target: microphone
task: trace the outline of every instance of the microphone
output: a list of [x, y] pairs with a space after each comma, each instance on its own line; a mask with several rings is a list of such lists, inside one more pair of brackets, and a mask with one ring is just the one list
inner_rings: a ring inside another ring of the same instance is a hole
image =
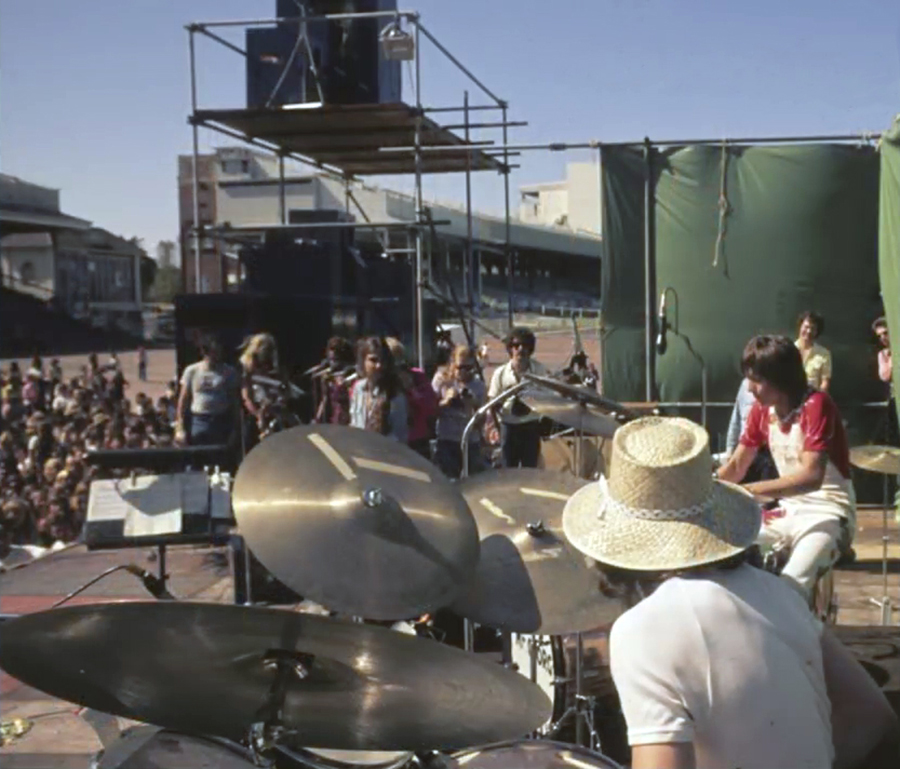
[[176, 600], [174, 596], [166, 589], [164, 581], [160, 578], [141, 568], [133, 564], [126, 566], [126, 570], [141, 580], [145, 588], [152, 596], [158, 600]]
[[330, 365], [327, 359], [320, 363], [308, 369], [304, 372], [302, 376], [313, 375], [317, 374], [317, 373], [328, 369]]
[[664, 355], [667, 349], [667, 340], [666, 336], [669, 326], [666, 314], [666, 307], [667, 293], [665, 290], [661, 293], [658, 320], [658, 333], [656, 341], [656, 350], [658, 355]]

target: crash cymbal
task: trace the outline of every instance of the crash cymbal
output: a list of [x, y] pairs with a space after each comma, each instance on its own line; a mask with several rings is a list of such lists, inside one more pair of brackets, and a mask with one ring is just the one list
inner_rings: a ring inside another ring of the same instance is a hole
[[522, 735], [542, 724], [552, 711], [547, 696], [523, 676], [475, 655], [445, 645], [371, 625], [259, 607], [173, 602], [139, 602], [68, 607], [26, 615], [4, 623], [0, 666], [12, 676], [47, 693], [98, 710], [187, 733], [243, 739], [252, 725], [280, 725], [286, 731], [278, 741], [288, 746], [358, 750], [447, 750]]
[[249, 452], [236, 473], [232, 497], [236, 520], [252, 552], [273, 575], [298, 593], [335, 611], [382, 621], [415, 617], [453, 602], [477, 563], [479, 544], [476, 524], [462, 496], [436, 467], [405, 445], [370, 431], [332, 425], [314, 425], [292, 428], [269, 437]]
[[517, 468], [482, 473], [462, 481], [459, 486], [477, 520], [481, 542], [481, 557], [468, 591], [450, 607], [457, 613], [484, 625], [520, 633], [561, 634], [585, 631], [611, 622], [623, 611], [618, 603], [603, 597], [599, 592], [597, 575], [584, 556], [567, 542], [562, 531], [562, 515], [567, 499], [588, 482], [570, 475], [533, 469]]
[[531, 409], [542, 416], [586, 434], [610, 438], [619, 427], [619, 421], [595, 406], [583, 402], [575, 401], [557, 394], [529, 390], [520, 396], [521, 401]]
[[850, 460], [853, 465], [862, 469], [889, 475], [900, 474], [900, 448], [891, 446], [871, 445], [854, 447], [850, 449]]
[[540, 386], [569, 399], [590, 404], [606, 412], [613, 413], [623, 416], [631, 416], [628, 408], [623, 404], [600, 395], [595, 389], [578, 385], [572, 385], [554, 378], [529, 373], [525, 373], [524, 378]]

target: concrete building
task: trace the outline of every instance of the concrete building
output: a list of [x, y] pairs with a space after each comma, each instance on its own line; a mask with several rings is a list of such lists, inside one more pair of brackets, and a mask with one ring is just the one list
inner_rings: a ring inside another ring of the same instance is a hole
[[[580, 222], [587, 225], [578, 229], [542, 221], [513, 219], [510, 243], [515, 254], [515, 290], [521, 297], [516, 307], [549, 304], [593, 307], [599, 302], [600, 278], [599, 193], [594, 221], [589, 218], [590, 200], [576, 205]], [[266, 226], [281, 222], [277, 160], [250, 149], [228, 148], [200, 157], [200, 220], [203, 225]], [[473, 270], [470, 278], [466, 269], [467, 219], [462, 206], [426, 202], [435, 221], [450, 221], [435, 228], [436, 240], [431, 246], [426, 270], [440, 283], [452, 282], [463, 297], [467, 283], [475, 286], [473, 303], [505, 303], [507, 284], [504, 250], [505, 220], [478, 213], [473, 214]], [[290, 221], [292, 211], [346, 211], [353, 219], [376, 221], [413, 221], [416, 215], [413, 197], [367, 184], [352, 183], [349, 196], [342, 180], [319, 174], [285, 176], [285, 218]], [[193, 222], [192, 156], [182, 156], [178, 158], [183, 265], [186, 290], [219, 291], [239, 283], [239, 265], [233, 248], [209, 238], [201, 252], [199, 284], [196, 277], [194, 244], [189, 232]], [[412, 245], [402, 231], [357, 230], [354, 235], [357, 244], [386, 251], [407, 249]], [[573, 177], [585, 184], [590, 170], [575, 168]]]
[[567, 228], [576, 232], [601, 234], [601, 205], [599, 165], [591, 162], [567, 163], [565, 179], [560, 181], [520, 186], [519, 219], [525, 223]]

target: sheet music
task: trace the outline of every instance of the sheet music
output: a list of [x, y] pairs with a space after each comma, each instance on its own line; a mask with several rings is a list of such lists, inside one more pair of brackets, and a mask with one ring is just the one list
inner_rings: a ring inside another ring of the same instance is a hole
[[180, 533], [182, 529], [182, 486], [180, 474], [138, 476], [135, 480], [123, 479], [118, 481], [119, 491], [127, 506], [124, 527], [124, 537], [143, 537]]
[[106, 521], [118, 521], [124, 519], [126, 507], [117, 489], [118, 480], [94, 480], [90, 485], [87, 515], [87, 521], [91, 522]]

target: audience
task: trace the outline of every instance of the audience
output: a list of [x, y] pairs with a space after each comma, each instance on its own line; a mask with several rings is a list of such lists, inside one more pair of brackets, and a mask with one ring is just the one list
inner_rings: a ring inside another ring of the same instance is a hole
[[118, 366], [102, 371], [94, 354], [80, 376], [64, 381], [59, 361], [54, 358], [45, 374], [42, 358], [35, 356], [24, 379], [16, 361], [0, 372], [0, 552], [12, 545], [49, 546], [59, 541], [70, 542], [77, 538], [86, 514], [90, 483], [95, 471], [84, 461], [87, 450], [102, 448], [143, 448], [172, 445], [175, 398], [174, 386], [154, 404], [146, 394], [137, 392], [133, 404], [124, 396], [127, 385]]

